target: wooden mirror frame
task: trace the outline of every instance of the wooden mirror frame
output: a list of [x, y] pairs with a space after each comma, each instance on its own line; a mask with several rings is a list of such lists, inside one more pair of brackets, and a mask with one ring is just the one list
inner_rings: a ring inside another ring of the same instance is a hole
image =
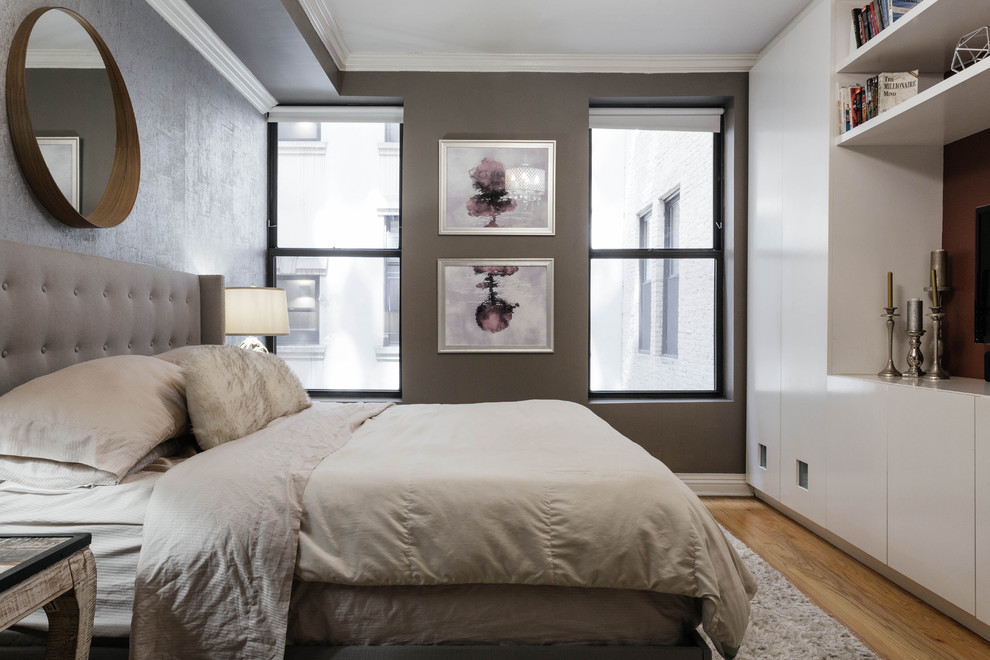
[[[137, 126], [129, 96], [119, 69], [108, 48], [94, 27], [77, 13], [62, 7], [43, 7], [31, 12], [16, 31], [10, 49], [6, 74], [6, 102], [9, 127], [15, 152], [22, 170], [30, 186], [41, 203], [59, 220], [69, 226], [83, 228], [106, 228], [118, 225], [128, 216], [136, 200], [140, 176], [140, 153]], [[34, 24], [48, 11], [61, 11], [73, 17], [86, 31], [96, 46], [103, 60], [113, 96], [116, 140], [113, 163], [107, 185], [96, 207], [86, 217], [77, 211], [59, 189], [44, 160], [31, 122], [26, 94], [26, 62], [28, 43]]]

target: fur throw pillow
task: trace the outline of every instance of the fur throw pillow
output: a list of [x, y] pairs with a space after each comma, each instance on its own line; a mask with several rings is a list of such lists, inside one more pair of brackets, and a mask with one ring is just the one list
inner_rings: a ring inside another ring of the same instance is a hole
[[307, 408], [312, 404], [300, 381], [283, 360], [275, 355], [248, 350], [228, 345], [207, 346], [203, 345], [182, 362], [186, 383], [187, 406], [195, 437], [201, 449], [206, 450], [262, 429], [275, 419]]

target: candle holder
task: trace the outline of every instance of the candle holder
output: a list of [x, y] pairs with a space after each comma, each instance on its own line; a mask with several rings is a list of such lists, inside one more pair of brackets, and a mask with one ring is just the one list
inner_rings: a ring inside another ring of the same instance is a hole
[[918, 378], [923, 376], [927, 373], [921, 368], [924, 360], [920, 347], [921, 343], [921, 337], [927, 332], [923, 329], [918, 330], [907, 330], [906, 333], [909, 339], [909, 351], [907, 357], [908, 369], [903, 375], [908, 378]]
[[[938, 326], [933, 342], [937, 343], [937, 352], [940, 357], [944, 357], [945, 351], [945, 346], [943, 341], [944, 327], [944, 320], [945, 314], [943, 311], [941, 318], [942, 320]], [[938, 297], [937, 306], [933, 297], [932, 308], [937, 308], [940, 312], [946, 305], [946, 297], [951, 290], [951, 287], [938, 285], [937, 289], [938, 293]], [[924, 287], [924, 291], [931, 296], [932, 287]]]
[[896, 313], [897, 307], [885, 307], [885, 313], [881, 316], [887, 318], [886, 322], [888, 338], [888, 358], [886, 367], [877, 374], [879, 378], [894, 379], [902, 377], [901, 372], [895, 368], [892, 358], [894, 317], [901, 315]]
[[942, 307], [930, 307], [933, 329], [933, 348], [934, 354], [932, 368], [925, 377], [928, 380], [938, 380], [950, 378], [949, 374], [941, 366], [942, 353], [940, 343], [940, 339], [941, 321], [944, 316], [942, 312]]

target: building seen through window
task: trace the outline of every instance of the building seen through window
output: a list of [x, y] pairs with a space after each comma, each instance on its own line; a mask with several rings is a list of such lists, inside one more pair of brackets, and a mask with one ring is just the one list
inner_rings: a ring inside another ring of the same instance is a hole
[[290, 321], [290, 335], [276, 338], [276, 350], [312, 393], [397, 395], [400, 389], [400, 272], [401, 258], [400, 165], [401, 159], [400, 122], [358, 119], [299, 122], [278, 121], [272, 147], [276, 151], [275, 214], [269, 252], [275, 285], [286, 289]]
[[621, 109], [591, 110], [591, 278], [590, 393], [605, 396], [714, 396], [721, 392], [722, 252], [721, 187], [721, 113], [706, 109], [698, 111], [697, 121], [690, 117], [691, 109], [679, 109], [670, 116], [638, 108], [624, 116]]

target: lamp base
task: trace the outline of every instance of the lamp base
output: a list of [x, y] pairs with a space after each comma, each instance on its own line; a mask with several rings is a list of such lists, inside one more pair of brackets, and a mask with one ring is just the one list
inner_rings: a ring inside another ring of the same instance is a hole
[[239, 347], [244, 349], [267, 353], [269, 352], [266, 346], [258, 337], [250, 336], [240, 343]]

